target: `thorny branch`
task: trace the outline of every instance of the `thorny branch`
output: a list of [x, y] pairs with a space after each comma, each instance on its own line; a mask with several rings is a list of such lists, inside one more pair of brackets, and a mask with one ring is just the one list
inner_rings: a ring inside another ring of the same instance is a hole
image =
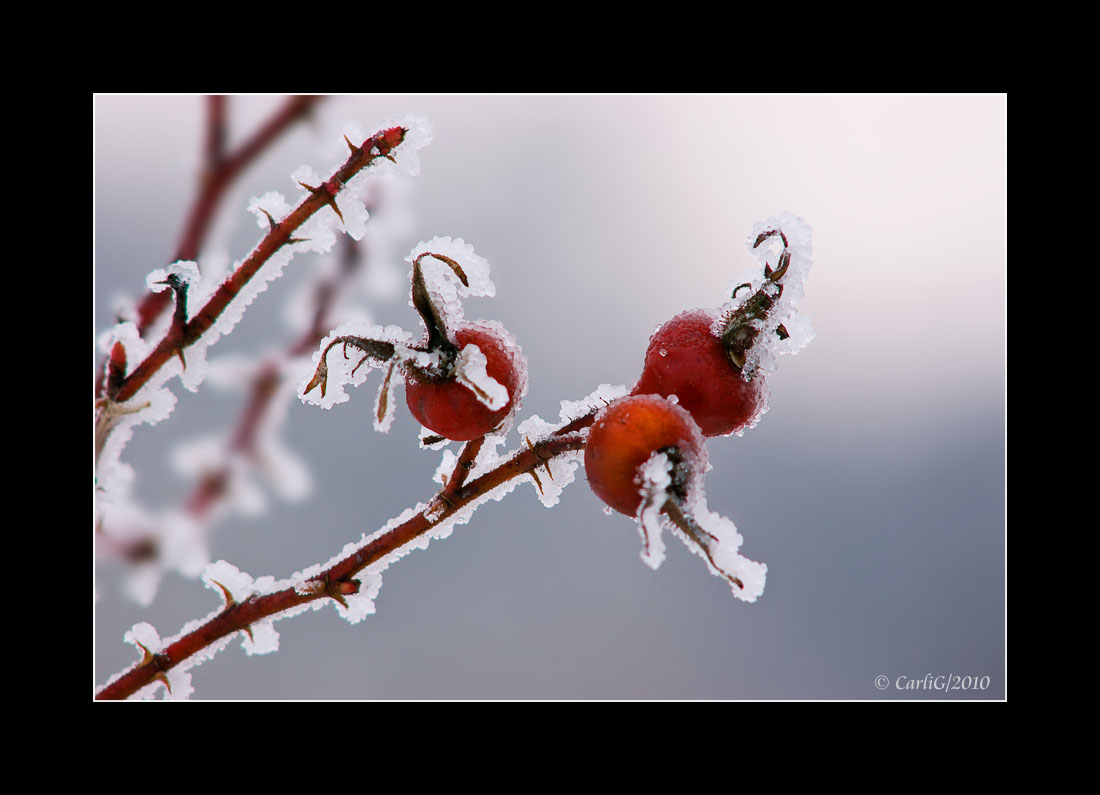
[[147, 654], [142, 661], [113, 680], [96, 694], [96, 700], [124, 699], [163, 676], [166, 672], [217, 641], [236, 632], [247, 631], [251, 624], [284, 611], [324, 598], [332, 598], [343, 603], [343, 596], [358, 592], [359, 584], [353, 577], [364, 569], [443, 523], [461, 509], [484, 497], [508, 481], [529, 473], [552, 458], [567, 452], [583, 449], [585, 438], [583, 433], [563, 432], [570, 427], [583, 427], [591, 422], [593, 413], [576, 420], [533, 446], [521, 450], [489, 472], [468, 483], [465, 479], [484, 439], [475, 440], [466, 444], [448, 481], [430, 502], [429, 507], [336, 563], [307, 583], [237, 602], [229, 600], [223, 609], [206, 623], [172, 642], [156, 654]]
[[[298, 121], [307, 118], [322, 96], [291, 96], [274, 115], [232, 153], [226, 152], [227, 123], [226, 116], [226, 96], [208, 97], [208, 110], [204, 149], [204, 163], [199, 190], [190, 208], [174, 255], [168, 262], [197, 260], [216, 212], [229, 187], [285, 130]], [[172, 295], [167, 291], [146, 293], [137, 306], [137, 327], [142, 336], [170, 304]], [[104, 394], [103, 367], [97, 367], [94, 393], [98, 398]]]
[[390, 157], [392, 152], [404, 139], [406, 130], [400, 126], [375, 134], [359, 147], [355, 147], [345, 164], [320, 186], [311, 189], [311, 193], [283, 220], [272, 224], [270, 231], [233, 274], [222, 283], [199, 312], [187, 322], [180, 322], [178, 318], [152, 352], [124, 379], [111, 400], [121, 404], [133, 397], [165, 363], [201, 338], [214, 324], [228, 305], [276, 251], [294, 240], [293, 233], [322, 207], [335, 205], [335, 197], [346, 182], [377, 159]]

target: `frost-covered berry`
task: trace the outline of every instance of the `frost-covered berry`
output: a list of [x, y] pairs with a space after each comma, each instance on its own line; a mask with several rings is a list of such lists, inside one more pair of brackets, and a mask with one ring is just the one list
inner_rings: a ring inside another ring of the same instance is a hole
[[599, 412], [590, 430], [585, 449], [585, 468], [590, 487], [610, 507], [626, 515], [637, 516], [646, 487], [645, 468], [656, 453], [665, 453], [673, 465], [673, 472], [668, 487], [670, 495], [682, 501], [686, 499], [692, 483], [701, 478], [706, 461], [705, 440], [688, 412], [671, 401], [656, 395], [637, 395], [621, 398]]
[[455, 441], [467, 441], [478, 438], [495, 429], [512, 413], [525, 382], [525, 367], [522, 354], [503, 330], [487, 324], [466, 323], [454, 330], [453, 343], [458, 349], [457, 361], [449, 375], [442, 377], [410, 368], [406, 381], [406, 397], [409, 410], [421, 425], [439, 435]]
[[652, 336], [646, 354], [642, 375], [632, 391], [634, 395], [653, 394], [669, 397], [675, 395], [679, 402], [692, 416], [704, 435], [708, 437], [726, 435], [746, 428], [758, 418], [766, 405], [767, 391], [764, 375], [758, 374], [751, 380], [746, 379], [741, 369], [734, 364], [715, 329], [720, 326], [720, 315], [714, 310], [696, 309], [681, 313], [661, 326]]

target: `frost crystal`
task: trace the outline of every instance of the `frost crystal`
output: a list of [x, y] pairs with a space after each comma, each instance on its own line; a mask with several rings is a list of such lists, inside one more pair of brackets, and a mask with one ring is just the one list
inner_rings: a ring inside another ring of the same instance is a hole
[[[425, 285], [436, 308], [441, 314], [446, 325], [452, 327], [462, 322], [464, 313], [459, 298], [474, 297], [494, 297], [496, 292], [495, 286], [490, 277], [490, 265], [486, 259], [476, 254], [472, 246], [466, 243], [462, 238], [438, 237], [417, 244], [405, 259], [411, 265], [418, 260]], [[461, 268], [467, 284], [463, 284], [458, 275], [446, 261], [430, 255], [438, 255], [454, 262]], [[414, 272], [410, 266], [410, 278]], [[410, 297], [410, 306], [414, 306]]]
[[227, 592], [230, 599], [234, 602], [242, 602], [248, 599], [254, 592], [254, 582], [251, 576], [241, 571], [231, 564], [223, 560], [220, 560], [207, 566], [202, 575], [202, 580], [206, 586], [221, 593]]
[[672, 464], [666, 453], [655, 452], [646, 463], [639, 474], [639, 482], [642, 499], [636, 518], [643, 543], [641, 558], [645, 564], [656, 570], [665, 559], [665, 548], [662, 531], [667, 520], [661, 512], [663, 506], [667, 498], [667, 491], [671, 484], [671, 472]]
[[[730, 300], [720, 308], [719, 319], [742, 304], [747, 296], [763, 287], [767, 289], [763, 270], [766, 264], [776, 269], [783, 247], [783, 239], [778, 235], [772, 235], [754, 248], [755, 243], [762, 233], [781, 229], [787, 240], [790, 261], [786, 275], [782, 279], [782, 294], [775, 303], [766, 320], [760, 323], [761, 332], [752, 348], [746, 352], [745, 372], [773, 373], [777, 366], [777, 355], [796, 354], [814, 338], [815, 334], [808, 318], [798, 311], [797, 304], [805, 293], [805, 283], [812, 265], [812, 230], [802, 218], [786, 212], [755, 224], [746, 244], [759, 264], [752, 272], [730, 283], [731, 294], [739, 284], [750, 283], [751, 289], [738, 291], [739, 298]], [[776, 332], [781, 324], [789, 335], [782, 340]]]
[[[741, 581], [743, 588], [732, 585], [731, 590], [736, 598], [752, 603], [762, 594], [765, 586], [767, 570], [766, 564], [746, 559], [739, 552], [743, 539], [732, 520], [708, 510], [705, 497], [701, 491], [690, 511], [701, 528], [713, 538], [708, 546], [713, 563], [696, 545], [688, 544], [690, 549], [703, 557], [712, 573], [724, 579], [730, 574]], [[674, 528], [675, 532], [683, 537], [678, 528]]]
[[457, 381], [472, 391], [481, 403], [494, 411], [502, 408], [507, 404], [509, 397], [507, 388], [491, 377], [487, 371], [488, 359], [476, 344], [468, 344], [462, 348], [459, 356], [455, 375]]
[[314, 388], [306, 394], [311, 378], [307, 375], [298, 385], [297, 394], [303, 402], [327, 409], [351, 399], [343, 387], [361, 385], [373, 369], [388, 367], [389, 363], [365, 356], [363, 352], [351, 345], [336, 345], [329, 351], [328, 347], [341, 337], [359, 337], [372, 340], [393, 343], [396, 350], [395, 359], [406, 361], [414, 361], [422, 365], [429, 363], [419, 358], [426, 355], [409, 349], [413, 344], [412, 336], [399, 327], [370, 325], [357, 322], [343, 323], [323, 339], [313, 355], [314, 366], [320, 365], [322, 356], [326, 356], [327, 378], [324, 394], [320, 388]]
[[[582, 465], [583, 451], [577, 450], [564, 453], [546, 462], [535, 471], [531, 478], [532, 485], [536, 488], [539, 500], [546, 507], [550, 508], [558, 504], [562, 491], [575, 480], [577, 469]], [[519, 424], [517, 431], [526, 443], [533, 444], [549, 437], [558, 427], [543, 420], [536, 414]]]
[[564, 424], [587, 414], [591, 411], [601, 409], [629, 393], [630, 388], [624, 385], [600, 384], [597, 389], [584, 398], [578, 401], [561, 401], [560, 417]]
[[[135, 693], [132, 698], [140, 700], [154, 699], [159, 691], [164, 687], [164, 700], [186, 700], [193, 692], [190, 675], [179, 665], [166, 672], [165, 681], [158, 679]], [[133, 626], [131, 630], [125, 633], [124, 640], [137, 648], [141, 654], [140, 664], [150, 656], [157, 654], [172, 641], [162, 641], [154, 627], [146, 622], [142, 622]]]
[[248, 211], [255, 214], [257, 226], [266, 232], [270, 229], [271, 220], [279, 223], [289, 215], [293, 209], [282, 193], [275, 191], [269, 191], [261, 196], [251, 198], [247, 207]]
[[[695, 470], [685, 490], [688, 496], [682, 508], [690, 533], [673, 521], [664, 509], [671, 483], [672, 463], [666, 453], [654, 452], [639, 474], [638, 482], [642, 500], [636, 517], [642, 541], [641, 559], [652, 568], [656, 570], [665, 559], [664, 530], [669, 530], [693, 552], [703, 558], [712, 574], [728, 582], [734, 596], [742, 601], [755, 602], [765, 589], [767, 565], [743, 557], [739, 552], [743, 539], [732, 521], [708, 509], [704, 492], [702, 472]], [[701, 470], [710, 468], [706, 463]]]

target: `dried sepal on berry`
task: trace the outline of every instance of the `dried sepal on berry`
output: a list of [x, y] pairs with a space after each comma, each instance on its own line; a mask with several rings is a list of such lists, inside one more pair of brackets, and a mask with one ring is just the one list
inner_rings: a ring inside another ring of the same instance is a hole
[[732, 522], [707, 510], [702, 480], [708, 464], [704, 437], [688, 412], [673, 402], [657, 395], [631, 395], [615, 402], [597, 414], [589, 433], [585, 449], [585, 470], [592, 490], [612, 508], [636, 519], [642, 539], [642, 560], [654, 569], [664, 560], [663, 530], [670, 530], [705, 560], [711, 572], [728, 582], [736, 598], [752, 602], [762, 593], [767, 567], [739, 556], [741, 538]]

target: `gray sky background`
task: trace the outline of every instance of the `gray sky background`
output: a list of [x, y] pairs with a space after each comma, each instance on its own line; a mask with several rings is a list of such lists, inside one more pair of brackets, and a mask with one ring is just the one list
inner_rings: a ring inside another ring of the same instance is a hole
[[[651, 330], [686, 307], [720, 305], [730, 281], [753, 263], [744, 243], [754, 223], [789, 209], [814, 228], [814, 263], [802, 305], [818, 337], [771, 378], [771, 411], [745, 436], [710, 440], [709, 506], [734, 520], [745, 539], [743, 554], [769, 564], [767, 589], [757, 604], [743, 604], [675, 539], [656, 573], [641, 563], [636, 528], [625, 516], [606, 516], [581, 477], [549, 511], [525, 485], [440, 541], [388, 569], [374, 615], [352, 627], [328, 609], [279, 622], [280, 651], [248, 658], [236, 643], [192, 672], [196, 698], [833, 699], [1004, 697], [1005, 692], [1007, 105], [1005, 96], [701, 96], [341, 97], [323, 102], [315, 124], [298, 126], [248, 173], [228, 199], [211, 249], [240, 260], [259, 236], [246, 200], [273, 189], [294, 196], [290, 173], [302, 163], [323, 170], [338, 155], [344, 121], [374, 122], [416, 111], [431, 119], [435, 136], [407, 193], [409, 224], [397, 232], [392, 268], [417, 241], [440, 235], [462, 237], [492, 264], [498, 297], [467, 302], [466, 316], [498, 319], [517, 336], [529, 359], [530, 389], [520, 415], [556, 419], [561, 399], [578, 400], [601, 383], [630, 384], [637, 378]], [[330, 412], [295, 402], [288, 411], [286, 440], [311, 469], [316, 487], [306, 502], [288, 504], [271, 495], [268, 514], [220, 521], [210, 538], [212, 552], [251, 574], [283, 577], [319, 561], [431, 494], [439, 454], [416, 450], [417, 424], [403, 411], [387, 436], [370, 430], [374, 380]], [[94, 332], [108, 328], [115, 296], [139, 294], [148, 272], [167, 263], [193, 192], [204, 116], [202, 97], [101, 96], [94, 99], [95, 235]], [[230, 428], [241, 398], [206, 387], [194, 395], [174, 383], [178, 406], [167, 422], [139, 427], [123, 458], [137, 469], [136, 497], [152, 510], [179, 504], [191, 486], [170, 463], [179, 441]], [[216, 607], [216, 595], [197, 582], [170, 574], [150, 609], [123, 598], [116, 564], [95, 571], [94, 684], [136, 659], [121, 635], [137, 621], [151, 621], [164, 637]], [[318, 258], [307, 254], [252, 306], [235, 332], [210, 351], [250, 355], [289, 343], [285, 304]], [[897, 679], [928, 676], [989, 676], [988, 690], [947, 693], [896, 689]], [[282, 100], [278, 97], [241, 97], [230, 101], [232, 141], [244, 136]], [[418, 328], [415, 314], [403, 296], [362, 302], [378, 322]]]

